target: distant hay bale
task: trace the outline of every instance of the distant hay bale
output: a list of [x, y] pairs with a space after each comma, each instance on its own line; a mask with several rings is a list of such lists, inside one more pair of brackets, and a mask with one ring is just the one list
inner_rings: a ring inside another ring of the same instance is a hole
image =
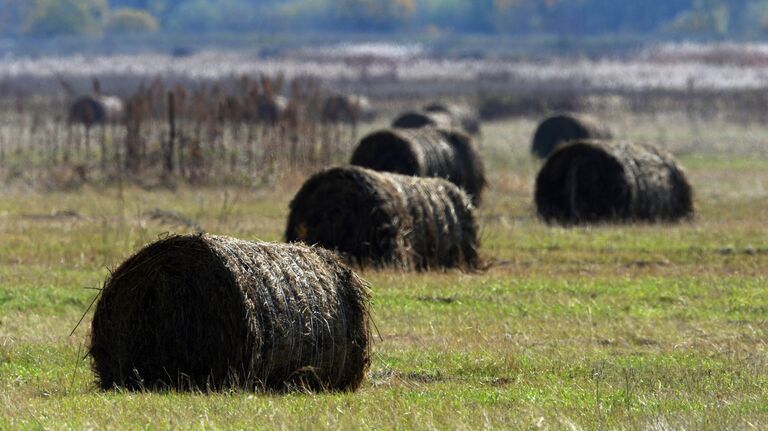
[[581, 140], [607, 140], [612, 138], [612, 134], [610, 130], [593, 119], [589, 117], [581, 115], [565, 114], [560, 114], [548, 118], [541, 122], [534, 135], [532, 145], [531, 152], [538, 157], [542, 159], [546, 158], [560, 145], [570, 141]]
[[280, 95], [276, 95], [271, 97], [259, 97], [258, 113], [258, 117], [261, 122], [270, 123], [275, 123], [284, 118], [289, 109], [289, 100], [285, 97]]
[[396, 267], [406, 270], [426, 270], [434, 268], [460, 268], [470, 270], [478, 268], [480, 261], [477, 251], [479, 243], [474, 210], [466, 194], [453, 184], [443, 179], [414, 177], [378, 172], [353, 166], [326, 169], [307, 180], [290, 204], [290, 213], [285, 235], [287, 241], [300, 241], [336, 250], [352, 264], [362, 267]]
[[448, 179], [466, 191], [471, 197], [476, 206], [480, 203], [486, 183], [484, 166], [481, 159], [473, 145], [470, 137], [460, 132], [429, 128], [421, 129], [392, 129], [377, 131], [366, 136], [360, 141], [351, 158], [351, 164], [381, 171], [424, 177], [438, 177]]
[[103, 388], [205, 390], [236, 388], [263, 390], [355, 390], [361, 383], [369, 364], [369, 320], [367, 287], [333, 252], [306, 246], [244, 241], [231, 238], [201, 235], [171, 236], [148, 245], [122, 264], [105, 283], [93, 317], [90, 353], [99, 384]]
[[651, 146], [630, 144], [625, 142], [591, 141], [578, 141], [559, 148], [549, 157], [539, 173], [536, 181], [535, 200], [539, 216], [545, 221], [564, 224], [587, 223], [609, 221], [673, 221], [694, 216], [693, 192], [684, 172], [671, 155]]
[[124, 111], [124, 107], [122, 102], [119, 98], [111, 96], [91, 95], [79, 97], [70, 107], [68, 114], [68, 119], [70, 123], [74, 123], [83, 124], [87, 126], [117, 122], [122, 119]]
[[326, 99], [321, 110], [321, 120], [325, 123], [335, 123], [354, 124], [363, 121], [370, 121], [376, 116], [369, 100], [365, 97], [358, 95], [335, 95]]
[[428, 127], [450, 129], [455, 127], [451, 117], [447, 113], [439, 112], [418, 112], [410, 111], [401, 114], [393, 120], [391, 127], [399, 129], [418, 129]]
[[[252, 94], [250, 98], [244, 105], [242, 109], [242, 118], [247, 122], [274, 125], [282, 121], [293, 121], [295, 113], [288, 98], [281, 95], [266, 95], [262, 93]], [[236, 104], [236, 109], [240, 109]]]
[[434, 102], [424, 107], [424, 111], [428, 113], [442, 113], [446, 114], [451, 118], [451, 122], [455, 128], [459, 128], [467, 133], [471, 135], [478, 135], [481, 130], [480, 124], [481, 124], [480, 116], [478, 111], [466, 105], [438, 102]]

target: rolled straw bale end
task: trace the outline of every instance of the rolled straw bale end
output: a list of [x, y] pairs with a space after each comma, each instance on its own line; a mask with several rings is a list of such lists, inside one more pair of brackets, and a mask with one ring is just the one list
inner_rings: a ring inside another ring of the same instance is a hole
[[312, 390], [352, 390], [360, 386], [370, 362], [369, 345], [368, 287], [333, 252], [308, 246], [243, 241], [232, 238], [199, 234], [167, 237], [147, 246], [124, 262], [106, 281], [94, 313], [89, 351], [100, 386], [105, 389], [120, 387], [131, 389], [218, 390], [228, 388], [271, 390], [307, 389]]
[[372, 171], [361, 167], [350, 166], [329, 169], [314, 175], [303, 185], [290, 204], [290, 212], [285, 236], [287, 241], [302, 241], [336, 250], [352, 264], [362, 267], [395, 267], [405, 270], [424, 270], [438, 268], [452, 268], [475, 269], [479, 268], [477, 227], [473, 206], [467, 194], [451, 182], [440, 178], [424, 178]]
[[535, 200], [539, 216], [546, 222], [565, 224], [626, 221], [673, 221], [689, 219], [694, 215], [693, 190], [683, 170], [670, 154], [651, 146], [609, 141], [576, 141], [559, 148], [550, 156], [542, 167], [536, 179]]

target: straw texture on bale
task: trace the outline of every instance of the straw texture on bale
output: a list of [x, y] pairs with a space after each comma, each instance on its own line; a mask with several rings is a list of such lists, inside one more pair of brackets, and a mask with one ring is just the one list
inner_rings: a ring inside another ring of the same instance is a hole
[[593, 119], [583, 115], [563, 114], [559, 114], [548, 118], [541, 122], [535, 132], [532, 143], [531, 152], [536, 156], [542, 159], [547, 158], [558, 146], [571, 141], [582, 140], [608, 140], [612, 138], [612, 134], [610, 130]]
[[540, 217], [547, 222], [569, 224], [614, 221], [673, 221], [691, 217], [694, 213], [693, 192], [684, 172], [671, 155], [651, 146], [609, 141], [579, 141], [561, 147], [552, 154], [541, 169], [536, 180], [535, 200]]
[[338, 123], [353, 124], [362, 121], [371, 121], [375, 116], [369, 100], [363, 96], [355, 95], [334, 95], [325, 100], [321, 112], [321, 120], [326, 123]]
[[331, 251], [306, 246], [245, 241], [231, 238], [201, 234], [169, 237], [150, 244], [122, 264], [108, 279], [102, 291], [93, 317], [90, 353], [101, 388], [124, 387], [130, 389], [188, 389], [219, 390], [225, 388], [241, 388], [249, 390], [354, 390], [359, 386], [369, 365], [369, 294], [366, 285]]
[[352, 166], [324, 170], [310, 178], [296, 195], [290, 205], [290, 213], [286, 231], [286, 241], [300, 241], [336, 250], [352, 264], [362, 267], [395, 267], [405, 270], [423, 270], [454, 267], [471, 270], [479, 267], [477, 227], [473, 208], [466, 194], [453, 184], [443, 179], [414, 177], [379, 172]]
[[475, 205], [479, 205], [486, 182], [484, 166], [469, 136], [457, 131], [428, 128], [421, 129], [393, 129], [377, 131], [366, 136], [360, 141], [351, 158], [351, 164], [381, 171], [424, 177], [438, 177], [448, 179], [466, 191]]
[[481, 122], [479, 112], [469, 106], [458, 104], [436, 102], [425, 106], [424, 111], [428, 113], [443, 113], [448, 115], [454, 128], [459, 128], [467, 133], [471, 135], [475, 135], [479, 134], [481, 130], [480, 126]]
[[68, 114], [69, 122], [82, 124], [89, 126], [121, 121], [124, 111], [124, 107], [122, 102], [119, 98], [110, 96], [93, 95], [91, 96], [83, 96], [79, 98], [70, 106]]
[[451, 118], [447, 113], [439, 112], [404, 112], [394, 119], [391, 125], [393, 128], [404, 129], [418, 129], [428, 127], [449, 129], [454, 128], [454, 124]]

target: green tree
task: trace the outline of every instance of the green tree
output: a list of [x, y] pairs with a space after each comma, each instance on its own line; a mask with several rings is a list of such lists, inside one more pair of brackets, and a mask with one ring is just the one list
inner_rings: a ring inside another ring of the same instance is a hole
[[144, 10], [129, 8], [120, 8], [111, 13], [104, 29], [107, 33], [116, 34], [139, 33], [149, 33], [157, 31], [159, 26], [157, 21], [151, 14]]
[[103, 20], [107, 13], [109, 8], [106, 0], [31, 0], [26, 9], [23, 29], [25, 33], [34, 35], [45, 36], [84, 34], [96, 34], [100, 33]]

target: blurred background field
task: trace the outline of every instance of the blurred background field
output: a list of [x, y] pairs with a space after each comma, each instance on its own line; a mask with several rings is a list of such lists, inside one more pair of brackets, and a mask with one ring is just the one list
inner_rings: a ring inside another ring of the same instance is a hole
[[[365, 271], [374, 293], [374, 317], [378, 331], [371, 374], [361, 390], [354, 394], [273, 396], [236, 393], [211, 395], [105, 393], [96, 390], [85, 353], [89, 315], [77, 326], [109, 270], [137, 248], [167, 232], [205, 231], [251, 239], [282, 240], [289, 200], [312, 169], [287, 165], [265, 179], [224, 182], [145, 184], [140, 180], [117, 183], [90, 179], [65, 186], [47, 179], [45, 169], [20, 166], [24, 176], [7, 178], [0, 203], [1, 270], [0, 279], [0, 423], [7, 428], [161, 427], [394, 428], [596, 428], [708, 429], [761, 427], [766, 421], [765, 274], [768, 242], [762, 220], [768, 208], [765, 188], [768, 163], [759, 150], [765, 131], [758, 125], [723, 119], [691, 123], [678, 114], [636, 115], [623, 110], [604, 114], [626, 137], [658, 143], [677, 152], [696, 190], [697, 219], [676, 225], [599, 226], [567, 229], [545, 226], [537, 220], [532, 202], [532, 183], [538, 165], [528, 153], [536, 118], [517, 118], [485, 123], [480, 149], [489, 168], [490, 190], [479, 212], [484, 256], [493, 264], [487, 272], [468, 274], [457, 272], [414, 274]], [[359, 134], [379, 124], [361, 126]]]

